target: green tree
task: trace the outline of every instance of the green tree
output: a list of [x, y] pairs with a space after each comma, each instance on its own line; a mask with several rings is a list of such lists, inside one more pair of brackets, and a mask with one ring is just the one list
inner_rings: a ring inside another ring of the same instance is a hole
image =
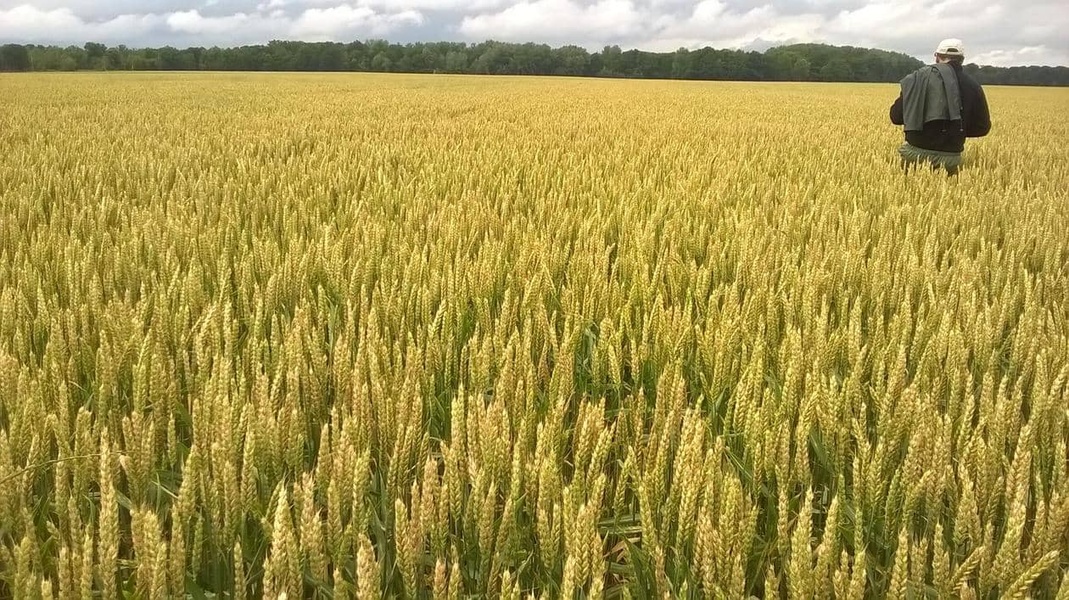
[[476, 73], [487, 74], [504, 74], [509, 61], [509, 57], [505, 49], [505, 45], [498, 42], [491, 41], [477, 46], [475, 50], [477, 56], [473, 61], [471, 65], [471, 71]]
[[16, 44], [7, 44], [0, 47], [0, 71], [30, 71], [32, 67], [29, 50], [24, 46]]
[[[551, 47], [545, 44], [520, 44], [489, 41], [474, 45], [448, 42], [399, 44], [375, 39], [344, 44], [316, 42], [272, 41], [267, 44], [224, 48], [147, 48], [132, 50], [120, 45], [112, 49], [95, 42], [66, 47], [8, 44], [0, 47], [0, 69], [11, 70], [24, 68], [28, 59], [30, 70], [120, 69], [143, 70], [157, 69], [351, 71], [370, 71], [585, 75], [593, 76], [698, 79], [769, 80], [814, 80], [895, 82], [924, 63], [904, 54], [876, 49], [820, 44], [794, 44], [772, 48], [763, 53], [705, 48], [660, 53], [606, 46], [599, 52], [589, 52], [578, 46]], [[1038, 66], [1001, 68], [969, 64], [965, 69], [983, 84], [1069, 86], [1069, 68]]]
[[92, 42], [88, 42], [84, 44], [85, 55], [88, 62], [87, 68], [94, 69], [105, 69], [105, 64], [104, 60], [107, 48], [104, 44]]
[[445, 57], [445, 71], [451, 73], [462, 73], [466, 71], [468, 67], [468, 56], [466, 52], [462, 50], [449, 50]]
[[852, 70], [850, 66], [844, 58], [834, 58], [825, 64], [820, 70], [821, 79], [825, 81], [835, 81], [839, 82], [852, 81], [854, 77]]
[[390, 71], [392, 66], [392, 62], [385, 52], [380, 52], [375, 54], [371, 61], [371, 69], [374, 71]]
[[621, 48], [617, 45], [603, 47], [601, 54], [601, 70], [599, 74], [607, 76], [617, 76], [621, 74], [622, 68], [622, 53]]
[[673, 78], [681, 79], [690, 77], [693, 69], [693, 58], [689, 49], [681, 47], [673, 53], [672, 61], [671, 74]]
[[558, 49], [552, 53], [551, 61], [555, 64], [555, 73], [563, 75], [581, 75], [586, 74], [590, 65], [590, 55], [585, 48], [573, 45], [568, 45]]
[[795, 64], [800, 58], [798, 54], [792, 51], [775, 48], [770, 50], [766, 53], [768, 70], [768, 78], [779, 80], [787, 80], [792, 79]]
[[120, 70], [124, 68], [125, 62], [125, 58], [122, 49], [115, 47], [106, 49], [104, 64], [105, 62], [105, 68], [109, 70]]

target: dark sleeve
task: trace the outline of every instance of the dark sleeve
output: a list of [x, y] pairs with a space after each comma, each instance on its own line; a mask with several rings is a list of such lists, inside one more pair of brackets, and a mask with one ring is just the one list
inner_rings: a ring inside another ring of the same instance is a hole
[[966, 122], [966, 137], [982, 137], [987, 135], [990, 131], [991, 125], [989, 109], [986, 97], [981, 86], [976, 84], [974, 91], [975, 95], [972, 104], [971, 110]]
[[899, 96], [890, 108], [890, 121], [896, 125], [903, 125], [903, 115], [902, 98], [900, 94]]

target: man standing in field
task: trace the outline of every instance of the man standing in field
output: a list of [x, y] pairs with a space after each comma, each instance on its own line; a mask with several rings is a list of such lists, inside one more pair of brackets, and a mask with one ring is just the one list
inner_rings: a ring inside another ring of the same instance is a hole
[[984, 91], [978, 82], [963, 70], [964, 50], [961, 40], [952, 38], [941, 41], [935, 52], [935, 64], [922, 67], [900, 80], [900, 95], [890, 109], [891, 123], [904, 127], [905, 143], [898, 149], [905, 168], [921, 163], [929, 163], [933, 168], [944, 167], [950, 175], [956, 175], [962, 161], [965, 139], [986, 136], [990, 129], [990, 115]]

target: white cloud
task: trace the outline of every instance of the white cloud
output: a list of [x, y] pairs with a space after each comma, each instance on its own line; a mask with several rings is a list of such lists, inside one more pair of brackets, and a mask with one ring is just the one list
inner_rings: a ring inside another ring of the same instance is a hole
[[914, 28], [928, 26], [929, 22], [923, 12], [925, 8], [921, 8], [922, 14], [913, 13], [916, 7], [906, 2], [875, 2], [854, 10], [843, 10], [830, 21], [828, 29], [839, 32], [848, 32], [852, 31], [856, 34], [867, 35], [871, 32], [876, 32], [879, 36], [882, 30], [891, 30], [887, 25], [914, 15], [915, 19]]
[[380, 10], [402, 11], [407, 10], [430, 11], [453, 11], [474, 12], [498, 9], [510, 5], [510, 0], [360, 0], [357, 4]]
[[679, 46], [694, 48], [703, 46], [722, 47], [740, 47], [757, 38], [769, 39], [767, 34], [773, 25], [783, 22], [778, 20], [776, 10], [769, 5], [755, 7], [743, 12], [732, 11], [723, 3], [718, 0], [702, 0], [694, 8], [692, 13], [685, 18], [668, 20], [662, 23], [651, 42], [661, 39], [671, 39]]
[[747, 48], [778, 43], [813, 42], [885, 48], [929, 60], [937, 41], [948, 36], [965, 39], [970, 61], [1003, 66], [1025, 64], [1069, 64], [1069, 14], [1061, 0], [455, 0], [151, 0], [0, 0], [0, 40], [27, 43], [81, 44], [88, 41], [135, 46], [234, 45], [265, 42], [272, 39], [349, 40], [377, 37], [403, 42], [420, 40], [509, 41], [582, 45], [593, 50], [607, 44], [658, 51], [669, 51], [681, 47]]
[[1069, 49], [1055, 49], [1044, 46], [1029, 46], [1013, 49], [999, 49], [975, 55], [971, 60], [977, 64], [1007, 66], [1050, 65], [1064, 65], [1069, 66]]
[[98, 38], [117, 37], [130, 32], [140, 33], [148, 31], [161, 24], [162, 19], [159, 15], [147, 14], [121, 14], [105, 20], [89, 23], [80, 18], [70, 8], [56, 8], [44, 10], [28, 5], [20, 5], [8, 10], [0, 10], [0, 38], [26, 42], [38, 41], [80, 43]]
[[197, 35], [224, 35], [228, 32], [251, 27], [261, 28], [268, 30], [273, 29], [270, 17], [266, 18], [256, 15], [241, 13], [223, 17], [203, 17], [198, 10], [191, 10], [172, 13], [166, 16], [166, 24], [172, 31]]
[[42, 10], [29, 5], [21, 5], [0, 13], [0, 23], [9, 36], [14, 32], [22, 31], [28, 37], [50, 29], [70, 30], [76, 29], [82, 25], [81, 21], [69, 8], [60, 8], [52, 10]]
[[29, 43], [69, 43], [80, 44], [86, 41], [101, 41], [114, 44], [144, 40], [145, 44], [159, 46], [170, 44], [175, 37], [195, 43], [217, 43], [223, 45], [264, 42], [274, 39], [303, 39], [311, 41], [348, 40], [371, 36], [385, 36], [401, 27], [422, 25], [424, 18], [420, 12], [411, 9], [392, 13], [377, 12], [373, 9], [345, 4], [322, 8], [304, 8], [294, 15], [279, 9], [278, 0], [273, 0], [261, 10], [213, 16], [207, 16], [198, 9], [176, 11], [167, 13], [123, 14], [104, 20], [93, 21], [80, 17], [70, 8], [43, 9], [28, 5], [22, 5], [9, 9], [0, 9], [0, 38]]
[[629, 0], [598, 0], [595, 4], [583, 6], [572, 0], [526, 0], [507, 7], [499, 12], [464, 17], [458, 30], [468, 38], [485, 39], [491, 38], [502, 41], [570, 41], [583, 36], [602, 41], [630, 37], [640, 33], [646, 15], [636, 9], [634, 3]]
[[291, 26], [289, 32], [292, 37], [317, 41], [326, 40], [338, 40], [357, 32], [362, 32], [375, 36], [385, 35], [399, 27], [410, 25], [421, 25], [424, 19], [420, 11], [406, 10], [391, 14], [381, 14], [368, 7], [354, 7], [347, 4], [328, 8], [313, 8], [305, 10]]

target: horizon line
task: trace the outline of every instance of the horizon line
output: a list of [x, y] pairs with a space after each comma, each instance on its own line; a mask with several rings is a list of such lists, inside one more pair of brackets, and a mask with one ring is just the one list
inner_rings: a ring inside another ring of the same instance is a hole
[[[658, 55], [673, 54], [682, 50], [692, 52], [710, 49], [718, 51], [765, 54], [774, 49], [793, 46], [827, 46], [832, 48], [887, 52], [911, 58], [927, 64], [927, 60], [902, 51], [872, 46], [863, 46], [851, 44], [836, 44], [819, 41], [787, 41], [770, 45], [762, 50], [714, 46], [686, 47], [663, 51], [647, 50], [635, 46], [625, 47], [619, 44], [604, 44], [600, 50], [591, 50], [580, 43], [567, 43], [553, 44], [548, 42], [526, 41], [507, 41], [488, 38], [481, 41], [470, 41], [439, 39], [435, 40], [421, 40], [401, 42], [379, 37], [370, 37], [345, 41], [333, 40], [311, 40], [295, 38], [275, 38], [262, 42], [227, 45], [223, 44], [178, 46], [169, 44], [151, 46], [145, 45], [110, 44], [92, 40], [86, 40], [80, 44], [74, 43], [61, 44], [57, 43], [0, 41], [0, 46], [11, 45], [64, 48], [76, 47], [83, 48], [89, 44], [100, 44], [108, 48], [124, 48], [128, 50], [158, 50], [171, 47], [176, 50], [211, 49], [229, 50], [248, 47], [267, 46], [273, 43], [329, 44], [346, 45], [357, 43], [367, 46], [370, 42], [384, 42], [388, 45], [406, 46], [440, 44], [449, 44], [473, 47], [485, 44], [496, 44], [522, 46], [527, 45], [544, 46], [555, 50], [565, 48], [579, 48], [591, 54], [600, 54], [607, 48], [617, 48], [622, 52], [635, 52]], [[995, 69], [1068, 69], [1069, 65], [1044, 65], [1038, 64], [1002, 66], [969, 62], [967, 56], [963, 64]]]

